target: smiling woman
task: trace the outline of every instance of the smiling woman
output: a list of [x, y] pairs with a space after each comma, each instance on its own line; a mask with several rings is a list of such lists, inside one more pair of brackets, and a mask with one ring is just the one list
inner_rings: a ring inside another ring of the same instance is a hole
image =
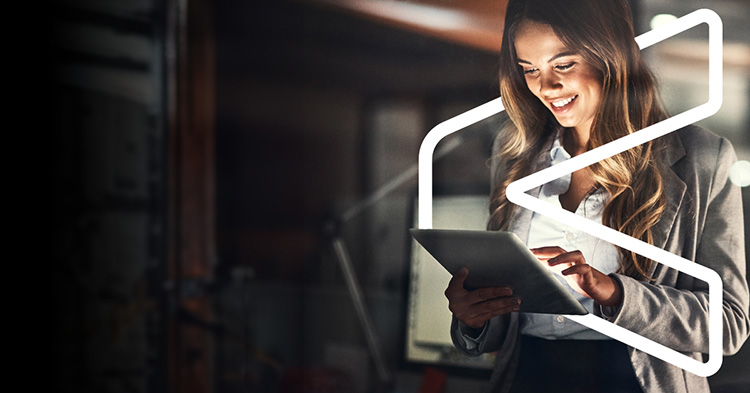
[[569, 50], [549, 25], [526, 20], [519, 28], [516, 38], [516, 51], [518, 58], [518, 63], [522, 68], [528, 88], [552, 113], [562, 126], [575, 129], [578, 134], [587, 135], [597, 112], [601, 98], [602, 76], [578, 54]]
[[[590, 2], [586, 1], [521, 1], [509, 3], [500, 58], [500, 88], [503, 101], [517, 131], [501, 133], [497, 154], [503, 167], [495, 173], [507, 175], [494, 179], [498, 184], [492, 196], [490, 229], [508, 229], [516, 208], [504, 198], [507, 185], [529, 173], [535, 162], [518, 158], [538, 155], [551, 144], [550, 139], [559, 134], [562, 145], [567, 153], [573, 156], [613, 141], [666, 118], [666, 114], [658, 100], [653, 76], [641, 58], [639, 48], [635, 42], [630, 11], [625, 1]], [[652, 243], [652, 229], [666, 206], [662, 177], [653, 159], [662, 141], [657, 140], [612, 157], [572, 174], [571, 185], [559, 198], [563, 208], [573, 212], [597, 186], [608, 192], [609, 198], [602, 211], [603, 221], [622, 232], [646, 242]], [[638, 277], [647, 277], [652, 261], [625, 250], [620, 250], [624, 273]]]
[[[653, 77], [643, 61], [635, 41], [630, 11], [626, 0], [510, 0], [508, 5], [500, 57], [500, 92], [511, 123], [499, 133], [493, 160], [493, 191], [488, 229], [514, 231], [538, 258], [560, 274], [560, 280], [591, 314], [701, 361], [708, 348], [708, 284], [544, 216], [518, 208], [507, 200], [505, 190], [511, 182], [623, 137], [665, 119]], [[736, 156], [730, 142], [696, 126], [689, 126], [528, 191], [542, 201], [600, 223], [716, 271], [723, 280], [724, 355], [736, 353], [750, 332], [748, 284], [745, 279], [744, 240], [740, 189], [728, 179]], [[518, 299], [507, 286], [470, 292], [462, 284], [471, 273], [464, 270], [453, 277], [445, 293], [454, 317], [451, 332], [455, 347], [471, 356], [497, 351], [495, 368], [488, 389], [494, 392], [589, 392], [709, 392], [708, 381], [557, 315], [517, 312]]]

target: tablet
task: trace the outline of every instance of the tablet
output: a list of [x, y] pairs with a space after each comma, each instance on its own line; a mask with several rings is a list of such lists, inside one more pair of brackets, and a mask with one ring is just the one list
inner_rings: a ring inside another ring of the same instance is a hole
[[410, 233], [419, 244], [423, 247], [449, 272], [454, 276], [464, 265], [470, 270], [464, 285], [469, 290], [486, 287], [499, 286], [507, 286], [513, 288], [513, 296], [521, 298], [520, 312], [555, 314], [582, 315], [589, 313], [542, 262], [537, 259], [520, 239], [511, 232], [431, 229], [411, 229]]

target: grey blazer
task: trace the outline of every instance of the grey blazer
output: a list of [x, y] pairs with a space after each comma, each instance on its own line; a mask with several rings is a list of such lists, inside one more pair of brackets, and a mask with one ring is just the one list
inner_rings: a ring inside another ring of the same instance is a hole
[[[725, 355], [736, 354], [748, 336], [750, 328], [748, 287], [745, 275], [744, 229], [740, 188], [728, 180], [729, 169], [737, 159], [730, 142], [696, 126], [690, 126], [664, 136], [666, 144], [665, 159], [669, 168], [663, 174], [668, 201], [666, 210], [653, 230], [655, 245], [712, 269], [723, 278], [723, 350]], [[708, 350], [707, 330], [708, 320], [708, 289], [705, 282], [655, 263], [650, 275], [657, 281], [648, 283], [618, 274], [611, 275], [623, 286], [623, 304], [618, 308], [608, 308], [601, 317], [625, 328], [701, 361]], [[454, 318], [451, 333], [454, 343], [459, 350], [470, 356], [497, 351], [496, 364], [486, 391], [507, 392], [510, 388], [517, 367], [520, 349], [518, 315], [513, 313], [492, 319], [471, 345], [463, 338], [470, 333]], [[636, 375], [644, 392], [710, 392], [707, 380], [635, 349], [629, 348], [630, 358]], [[511, 228], [524, 242], [528, 237], [532, 211], [519, 208]], [[540, 159], [539, 164], [549, 166], [549, 154]]]

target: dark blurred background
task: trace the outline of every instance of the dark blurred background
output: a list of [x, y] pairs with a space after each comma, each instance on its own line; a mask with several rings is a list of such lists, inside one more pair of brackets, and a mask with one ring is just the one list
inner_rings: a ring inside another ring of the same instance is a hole
[[[52, 7], [53, 231], [53, 391], [89, 392], [476, 392], [489, 375], [482, 369], [415, 362], [405, 358], [411, 249], [407, 229], [413, 224], [416, 177], [401, 174], [415, 169], [421, 139], [436, 124], [497, 97], [497, 61], [505, 1], [409, 1], [321, 0], [262, 2], [223, 0], [55, 0]], [[743, 0], [631, 0], [639, 34], [653, 25], [707, 6], [717, 12], [724, 22], [724, 102], [720, 113], [699, 123], [732, 141], [741, 161], [750, 160], [750, 4]], [[662, 84], [664, 100], [673, 114], [707, 101], [707, 28], [703, 25], [644, 51]], [[500, 114], [446, 139], [441, 145], [453, 147], [434, 164], [435, 195], [488, 195], [488, 160], [492, 136], [503, 119]], [[715, 392], [732, 392], [750, 388], [750, 350], [747, 345], [710, 380]], [[332, 245], [345, 244], [353, 272], [347, 275]], [[368, 328], [377, 341], [379, 363], [367, 335]], [[744, 187], [745, 206], [750, 206], [750, 189]], [[352, 285], [362, 293], [362, 300], [352, 296]], [[746, 228], [750, 228], [750, 208], [745, 209]], [[369, 205], [361, 204], [385, 186]]]

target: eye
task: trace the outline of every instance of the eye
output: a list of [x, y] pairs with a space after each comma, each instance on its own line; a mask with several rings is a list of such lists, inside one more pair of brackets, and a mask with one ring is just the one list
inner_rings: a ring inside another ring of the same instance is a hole
[[555, 69], [562, 71], [568, 70], [568, 69], [572, 68], [575, 64], [575, 62], [571, 62], [569, 63], [557, 65], [556, 64]]
[[523, 69], [523, 74], [526, 75], [530, 75], [534, 74], [538, 72], [538, 68], [530, 68], [526, 69]]

